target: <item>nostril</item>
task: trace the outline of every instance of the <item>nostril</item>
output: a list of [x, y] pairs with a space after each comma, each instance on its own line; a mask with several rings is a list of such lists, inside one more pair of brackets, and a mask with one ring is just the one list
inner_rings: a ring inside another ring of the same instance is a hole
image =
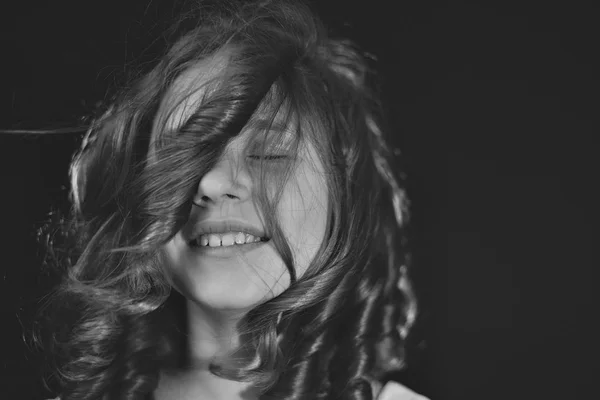
[[206, 196], [202, 196], [199, 201], [198, 201], [194, 199], [192, 201], [193, 204], [199, 207], [206, 207], [207, 204], [210, 200], [210, 198]]

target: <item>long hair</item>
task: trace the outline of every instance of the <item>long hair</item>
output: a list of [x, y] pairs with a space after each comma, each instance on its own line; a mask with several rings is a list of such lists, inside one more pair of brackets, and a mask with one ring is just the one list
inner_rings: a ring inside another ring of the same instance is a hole
[[[51, 325], [44, 349], [52, 356], [51, 368], [60, 388], [62, 400], [89, 399], [144, 399], [158, 384], [159, 371], [180, 356], [176, 311], [177, 300], [161, 264], [161, 248], [185, 225], [200, 178], [214, 166], [228, 142], [248, 124], [260, 108], [274, 115], [282, 110], [300, 123], [292, 146], [296, 148], [308, 140], [313, 141], [325, 166], [329, 200], [327, 232], [324, 242], [303, 276], [297, 277], [293, 256], [275, 217], [278, 193], [272, 194], [264, 184], [257, 196], [270, 235], [290, 274], [290, 286], [284, 292], [249, 311], [241, 321], [244, 349], [212, 362], [211, 372], [231, 380], [252, 381], [260, 391], [260, 399], [371, 399], [371, 382], [404, 365], [404, 341], [417, 312], [407, 272], [409, 262], [405, 234], [409, 207], [394, 151], [389, 147], [372, 62], [349, 41], [331, 38], [310, 9], [294, 0], [252, 2], [226, 2], [226, 6], [193, 5], [168, 34], [171, 46], [155, 66], [123, 89], [103, 115], [93, 122], [71, 164], [71, 214], [61, 222], [64, 251], [52, 261], [65, 269], [64, 279], [43, 311]], [[157, 110], [168, 89], [183, 71], [225, 49], [230, 49], [230, 58], [190, 117], [173, 129], [156, 125]], [[259, 181], [267, 181], [266, 167], [261, 163]], [[285, 181], [292, 171], [291, 165], [277, 178]]]

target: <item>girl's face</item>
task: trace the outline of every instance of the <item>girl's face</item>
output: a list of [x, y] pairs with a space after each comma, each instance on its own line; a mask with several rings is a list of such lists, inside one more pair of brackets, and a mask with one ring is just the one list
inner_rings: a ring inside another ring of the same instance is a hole
[[[258, 186], [253, 181], [248, 149], [252, 148], [255, 130], [264, 128], [260, 123], [261, 111], [254, 116], [258, 123], [249, 125], [236, 137], [229, 142], [217, 164], [199, 182], [194, 200], [198, 206], [193, 206], [187, 223], [165, 247], [166, 268], [176, 289], [190, 300], [215, 310], [247, 310], [281, 293], [290, 285], [289, 272], [271, 241], [254, 243], [246, 243], [253, 239], [245, 234], [253, 233], [264, 236], [261, 210], [257, 209], [255, 202]], [[307, 141], [300, 146], [293, 172], [282, 189], [276, 217], [293, 254], [297, 277], [302, 276], [323, 242], [328, 218], [328, 194], [323, 166], [313, 145]], [[163, 100], [156, 121], [169, 129], [176, 128], [191, 115], [201, 101], [206, 89], [202, 87], [226, 65], [226, 57], [218, 54], [183, 73], [176, 81]], [[283, 119], [276, 115], [272, 130], [283, 130], [274, 134], [295, 135], [295, 126], [282, 124]], [[279, 160], [266, 161], [266, 169], [275, 171], [282, 168]], [[197, 237], [200, 245], [190, 244], [190, 237]], [[175, 104], [174, 112], [166, 111]], [[201, 232], [211, 233], [200, 237]], [[209, 247], [203, 246], [208, 241]]]

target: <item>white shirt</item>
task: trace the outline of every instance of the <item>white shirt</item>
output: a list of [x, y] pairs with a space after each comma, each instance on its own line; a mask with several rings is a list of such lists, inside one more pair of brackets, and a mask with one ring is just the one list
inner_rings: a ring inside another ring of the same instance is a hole
[[404, 386], [398, 383], [393, 381], [389, 381], [380, 389], [376, 387], [374, 389], [376, 396], [376, 400], [430, 400], [423, 396], [416, 393]]
[[[373, 385], [376, 398], [376, 400], [430, 400], [423, 396], [416, 393], [402, 385], [394, 381], [390, 381], [382, 387], [375, 384]], [[51, 400], [61, 400], [58, 396], [56, 399], [48, 399]]]

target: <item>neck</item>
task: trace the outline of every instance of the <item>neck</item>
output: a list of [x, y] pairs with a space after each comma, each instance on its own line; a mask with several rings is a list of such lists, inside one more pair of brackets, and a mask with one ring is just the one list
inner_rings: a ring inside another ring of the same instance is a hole
[[240, 341], [238, 328], [240, 319], [243, 317], [244, 313], [238, 311], [218, 310], [211, 309], [186, 299], [187, 329], [187, 350], [186, 361], [182, 369], [162, 371], [159, 386], [155, 393], [155, 400], [178, 398], [183, 400], [200, 398], [215, 400], [256, 399], [257, 396], [250, 383], [233, 381], [218, 377], [209, 371], [209, 366], [215, 357], [223, 356], [240, 346]]
[[225, 355], [239, 346], [239, 335], [238, 331], [239, 321], [244, 315], [238, 311], [220, 310], [216, 310], [205, 307], [187, 299], [187, 309], [188, 333], [187, 337], [188, 345], [188, 368], [196, 370], [207, 370], [210, 363], [214, 357]]

